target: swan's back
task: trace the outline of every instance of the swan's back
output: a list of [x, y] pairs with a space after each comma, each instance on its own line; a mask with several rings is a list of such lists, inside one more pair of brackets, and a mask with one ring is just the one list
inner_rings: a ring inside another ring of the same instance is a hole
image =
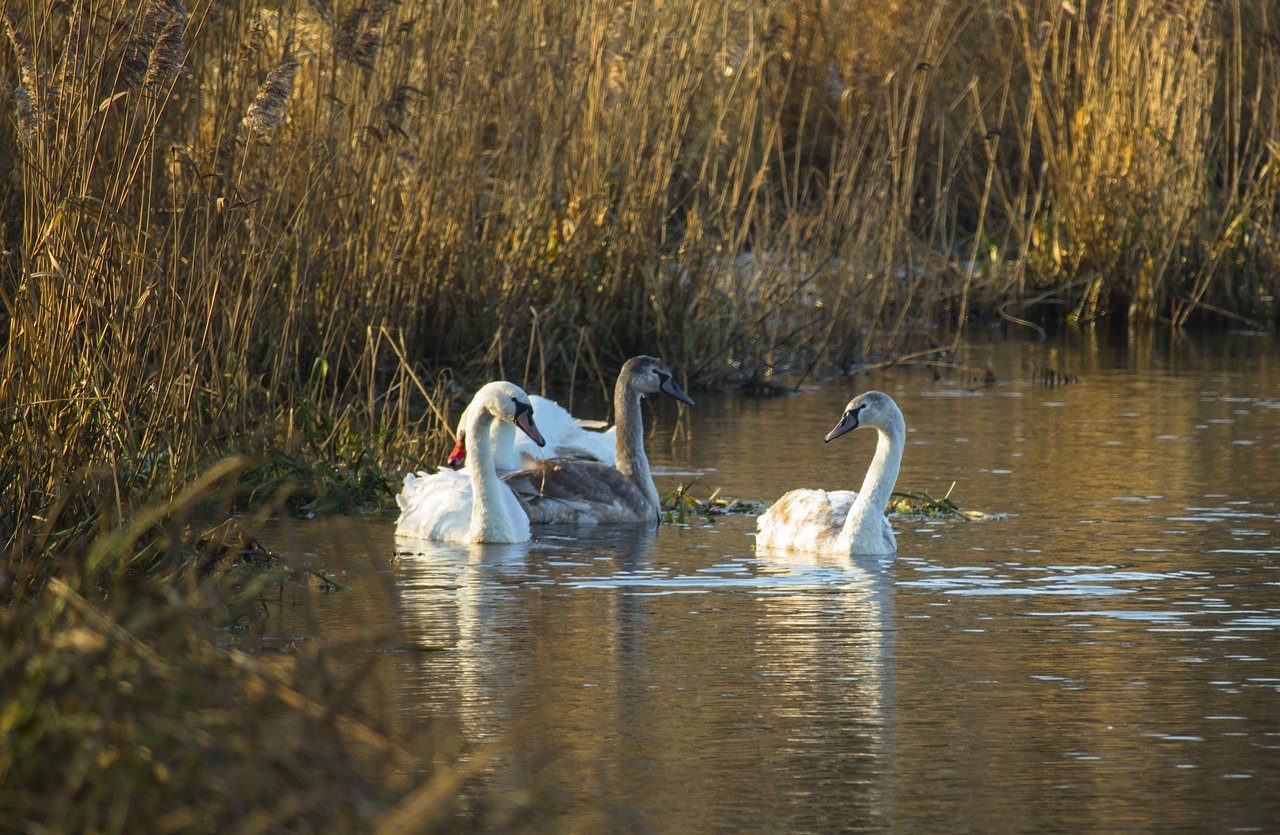
[[[757, 547], [795, 550], [810, 553], [830, 553], [849, 550], [838, 541], [845, 522], [858, 496], [856, 491], [828, 491], [813, 489], [796, 489], [785, 494], [757, 519]], [[890, 521], [881, 513], [885, 552], [896, 550], [896, 542]]]
[[563, 524], [582, 524], [657, 523], [656, 510], [637, 486], [616, 469], [600, 462], [572, 459], [557, 459], [532, 462], [522, 470], [503, 477], [503, 481], [510, 487], [532, 523]]
[[[422, 472], [406, 475], [401, 492], [395, 498], [402, 511], [396, 528], [396, 535], [444, 542], [463, 543], [471, 541], [472, 512], [474, 501], [470, 474], [465, 470], [456, 471], [444, 468], [433, 474]], [[505, 489], [500, 492], [506, 515], [512, 529], [513, 541], [527, 541], [530, 535], [529, 521], [513, 493]]]
[[855, 491], [827, 491], [812, 489], [798, 489], [786, 493], [757, 520], [757, 546], [787, 548], [808, 552], [822, 552], [831, 550], [857, 495]]
[[469, 473], [443, 469], [433, 475], [423, 472], [407, 474], [404, 478], [402, 490], [396, 498], [401, 511], [396, 530], [397, 535], [407, 536], [436, 541], [463, 542], [469, 529], [472, 504], [472, 488]]

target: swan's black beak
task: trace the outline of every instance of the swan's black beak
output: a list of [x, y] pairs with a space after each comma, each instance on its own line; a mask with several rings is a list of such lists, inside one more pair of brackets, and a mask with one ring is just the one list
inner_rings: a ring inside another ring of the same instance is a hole
[[859, 427], [857, 410], [852, 410], [845, 413], [836, 427], [825, 436], [825, 442], [829, 442]]
[[545, 440], [536, 426], [533, 419], [533, 413], [531, 405], [517, 401], [514, 419], [515, 424], [540, 447], [545, 447]]
[[691, 407], [694, 405], [694, 401], [684, 392], [672, 376], [663, 374], [661, 377], [660, 390], [665, 394]]

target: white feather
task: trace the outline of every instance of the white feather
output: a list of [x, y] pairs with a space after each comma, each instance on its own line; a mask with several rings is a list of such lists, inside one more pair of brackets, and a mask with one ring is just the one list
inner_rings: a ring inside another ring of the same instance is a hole
[[[539, 428], [546, 443], [540, 449], [528, 436], [517, 432], [512, 424], [500, 421], [494, 422], [490, 431], [496, 471], [503, 474], [521, 469], [529, 459], [542, 459], [562, 457], [585, 458], [602, 462], [610, 466], [616, 466], [616, 426], [600, 432], [589, 427], [598, 426], [603, 422], [578, 419], [556, 401], [530, 394], [529, 399]], [[470, 404], [460, 417], [457, 433], [460, 440], [465, 440], [471, 409]]]
[[556, 401], [536, 395], [529, 396], [539, 428], [546, 440], [546, 446], [540, 449], [526, 436], [521, 435], [515, 438], [515, 451], [517, 455], [539, 458], [568, 457], [581, 457], [593, 459], [612, 466], [616, 466], [616, 426], [600, 431], [587, 427], [596, 426], [603, 422], [578, 419]]
[[[442, 542], [461, 543], [472, 542], [471, 535], [472, 510], [474, 504], [470, 469], [455, 471], [442, 467], [437, 473], [420, 472], [406, 475], [397, 502], [402, 510], [396, 529], [396, 535]], [[504, 513], [511, 524], [511, 542], [524, 542], [530, 539], [530, 527], [527, 515], [510, 489], [504, 486], [500, 494]]]

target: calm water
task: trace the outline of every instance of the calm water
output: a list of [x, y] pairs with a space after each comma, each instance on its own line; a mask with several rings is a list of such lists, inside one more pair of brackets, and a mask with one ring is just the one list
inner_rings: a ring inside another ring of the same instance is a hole
[[[894, 520], [900, 550], [893, 561], [790, 557], [753, 550], [754, 518], [732, 517], [645, 532], [543, 532], [529, 545], [466, 548], [394, 541], [392, 517], [342, 519], [269, 528], [268, 543], [336, 576], [347, 588], [329, 595], [288, 588], [284, 605], [246, 645], [317, 641], [369, 672], [364, 697], [408, 744], [442, 744], [464, 756], [494, 742], [504, 751], [477, 794], [491, 804], [520, 803], [525, 786], [551, 798], [555, 831], [1280, 831], [1280, 349], [1272, 338], [1237, 336], [1130, 345], [1086, 332], [1048, 342], [995, 339], [967, 350], [975, 376], [905, 367], [856, 380], [811, 383], [796, 396], [768, 399], [700, 394], [685, 435], [673, 443], [676, 409], [657, 403], [649, 445], [661, 492], [697, 477], [693, 492], [769, 501], [791, 487], [857, 488], [875, 446], [869, 431], [822, 443], [852, 393], [874, 387], [893, 394], [906, 416], [910, 437], [897, 489], [947, 493], [961, 506], [1006, 515], [984, 522]], [[1081, 381], [1056, 387], [1036, 382], [1045, 362]], [[980, 382], [988, 361], [998, 381]]]

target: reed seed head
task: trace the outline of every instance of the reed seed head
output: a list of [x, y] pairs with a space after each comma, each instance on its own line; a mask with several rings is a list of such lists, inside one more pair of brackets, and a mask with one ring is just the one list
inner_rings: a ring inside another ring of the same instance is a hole
[[127, 87], [136, 88], [143, 85], [150, 76], [150, 62], [160, 40], [165, 33], [175, 16], [183, 16], [185, 25], [185, 14], [177, 15], [170, 8], [170, 4], [166, 2], [150, 2], [136, 20], [131, 34], [126, 44], [121, 58], [120, 79]]
[[31, 49], [8, 9], [2, 9], [0, 13], [0, 19], [18, 60], [22, 87], [25, 87], [33, 98], [38, 96], [38, 75], [32, 55]]
[[387, 18], [394, 3], [390, 0], [379, 0], [368, 7], [360, 7], [349, 13], [338, 30], [335, 45], [338, 55], [351, 61], [366, 70], [372, 71], [377, 56], [384, 44], [384, 28]]
[[143, 85], [151, 90], [162, 86], [176, 76], [182, 70], [184, 38], [187, 19], [186, 15], [178, 14], [165, 27], [151, 52]]
[[286, 60], [270, 73], [256, 95], [242, 121], [245, 128], [251, 132], [259, 134], [268, 133], [283, 123], [288, 103], [293, 91], [293, 80], [299, 64], [292, 60]]
[[374, 63], [377, 55], [383, 45], [383, 35], [380, 27], [371, 27], [360, 35], [354, 47], [351, 57], [352, 61], [362, 68], [372, 72], [374, 68]]
[[340, 56], [350, 58], [354, 53], [357, 42], [360, 37], [364, 18], [369, 14], [369, 9], [362, 7], [358, 7], [349, 13], [338, 28], [335, 44], [336, 51]]

